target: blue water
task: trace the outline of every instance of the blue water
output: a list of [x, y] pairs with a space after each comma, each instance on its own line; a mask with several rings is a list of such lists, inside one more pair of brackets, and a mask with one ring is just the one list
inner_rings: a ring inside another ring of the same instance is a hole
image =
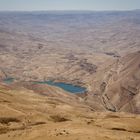
[[3, 82], [7, 84], [12, 84], [10, 83], [14, 82], [14, 78], [7, 78], [3, 79]]
[[53, 86], [59, 87], [65, 90], [66, 91], [73, 93], [85, 93], [86, 92], [86, 88], [78, 86], [72, 84], [68, 84], [60, 82], [46, 81], [42, 81], [44, 82], [38, 82], [36, 83], [43, 84], [47, 84]]

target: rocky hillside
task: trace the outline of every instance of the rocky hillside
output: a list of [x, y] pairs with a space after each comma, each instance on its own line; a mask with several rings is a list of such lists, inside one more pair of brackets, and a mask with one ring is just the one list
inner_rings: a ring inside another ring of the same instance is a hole
[[114, 61], [113, 63], [104, 68], [94, 77], [93, 86], [94, 93], [98, 93], [101, 95], [104, 106], [109, 110], [116, 111], [123, 111], [135, 113], [140, 113], [140, 52], [135, 52], [137, 53], [133, 53]]
[[[139, 140], [140, 134], [140, 118], [138, 115], [134, 115], [125, 113], [97, 112], [93, 111], [90, 107], [84, 104], [83, 100], [75, 96], [70, 95], [59, 89], [54, 88], [49, 86], [43, 88], [39, 91], [34, 88], [27, 89], [23, 83], [24, 87], [17, 84], [10, 86], [1, 83], [0, 86], [0, 139], [11, 140], [20, 140], [18, 139], [27, 140], [33, 140], [31, 139], [38, 140], [67, 140], [65, 139], [72, 140], [76, 139], [79, 140], [109, 140], [107, 139], [114, 140], [121, 140], [119, 139], [128, 140], [133, 140], [131, 139]], [[44, 92], [44, 94], [41, 93]]]

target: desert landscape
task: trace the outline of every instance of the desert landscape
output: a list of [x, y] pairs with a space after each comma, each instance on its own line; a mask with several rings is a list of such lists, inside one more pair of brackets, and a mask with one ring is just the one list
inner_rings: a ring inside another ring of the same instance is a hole
[[132, 11], [104, 11], [100, 12], [92, 11], [57, 11], [23, 12], [0, 12], [0, 140], [90, 140], [140, 140], [140, 48], [140, 10], [134, 10]]

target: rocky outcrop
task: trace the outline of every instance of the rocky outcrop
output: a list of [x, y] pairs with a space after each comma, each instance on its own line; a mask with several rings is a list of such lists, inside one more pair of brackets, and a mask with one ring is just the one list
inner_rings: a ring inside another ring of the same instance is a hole
[[92, 74], [96, 72], [97, 70], [97, 66], [93, 64], [90, 63], [89, 64], [85, 58], [84, 60], [82, 60], [79, 62], [78, 63], [82, 70], [84, 70], [89, 73]]
[[[140, 66], [139, 68], [140, 62], [140, 52], [135, 52], [137, 53], [130, 54], [122, 58], [121, 58], [112, 65], [104, 74], [105, 79], [101, 79], [105, 82], [101, 82], [100, 86], [100, 90], [104, 104], [105, 108], [109, 109], [107, 110], [118, 111], [125, 111], [135, 113], [140, 113], [139, 107], [140, 108], [139, 98], [138, 98], [140, 95]], [[107, 74], [110, 73], [110, 75]], [[113, 106], [113, 110], [112, 108]]]

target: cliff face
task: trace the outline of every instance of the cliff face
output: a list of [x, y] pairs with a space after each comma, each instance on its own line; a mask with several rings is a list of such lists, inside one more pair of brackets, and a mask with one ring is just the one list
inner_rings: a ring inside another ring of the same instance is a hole
[[125, 111], [135, 113], [140, 113], [140, 52], [135, 52], [137, 53], [130, 54], [117, 60], [111, 67], [107, 68], [105, 68], [109, 70], [104, 70], [104, 73], [102, 79], [101, 78], [99, 84], [98, 84], [102, 98], [103, 103], [105, 107], [109, 110], [116, 111]]

